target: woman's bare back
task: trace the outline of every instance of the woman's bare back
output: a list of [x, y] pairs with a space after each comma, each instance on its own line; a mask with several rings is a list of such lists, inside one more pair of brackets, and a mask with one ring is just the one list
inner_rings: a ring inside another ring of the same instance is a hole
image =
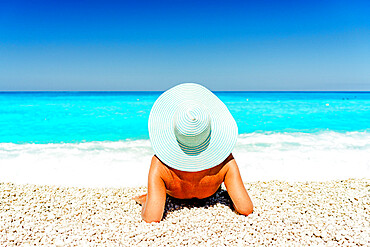
[[230, 159], [232, 159], [232, 154], [226, 160], [217, 166], [209, 169], [197, 172], [186, 172], [174, 169], [165, 165], [158, 159], [161, 164], [162, 168], [161, 176], [165, 184], [166, 188], [166, 193], [171, 196], [175, 198], [182, 199], [187, 199], [196, 198], [201, 199], [212, 196], [218, 189], [221, 185], [223, 183], [226, 171], [226, 167], [225, 166]]
[[215, 167], [197, 172], [190, 172], [180, 171], [169, 167], [164, 164], [155, 156], [153, 156], [149, 172], [148, 181], [148, 194], [133, 198], [134, 200], [143, 205], [142, 210], [142, 218], [147, 222], [160, 221], [163, 215], [166, 198], [166, 194], [179, 199], [200, 198], [205, 198], [214, 194], [223, 182], [232, 200], [234, 208], [241, 214], [247, 215], [253, 212], [253, 205], [246, 190], [242, 181], [238, 167], [231, 153], [228, 158], [222, 163]]

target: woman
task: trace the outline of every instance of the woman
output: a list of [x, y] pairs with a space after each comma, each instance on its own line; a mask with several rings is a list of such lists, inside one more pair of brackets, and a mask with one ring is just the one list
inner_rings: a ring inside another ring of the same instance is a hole
[[223, 182], [238, 213], [247, 215], [253, 212], [253, 205], [242, 181], [238, 167], [231, 152], [236, 142], [238, 132], [236, 123], [226, 106], [210, 91], [201, 85], [192, 83], [185, 83], [176, 86], [166, 91], [157, 99], [152, 108], [149, 118], [149, 135], [155, 154], [152, 159], [148, 179], [148, 194], [133, 198], [142, 205], [142, 219], [147, 222], [159, 222], [162, 218], [167, 194], [178, 199], [205, 198], [214, 194]]

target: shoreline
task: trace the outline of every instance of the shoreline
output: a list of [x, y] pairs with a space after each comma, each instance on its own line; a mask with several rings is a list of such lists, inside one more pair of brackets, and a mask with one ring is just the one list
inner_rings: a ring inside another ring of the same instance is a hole
[[141, 220], [141, 206], [135, 203], [131, 198], [146, 192], [146, 187], [104, 188], [89, 188], [5, 183], [0, 181], [0, 246], [26, 246], [82, 246], [137, 246], [189, 245], [206, 246], [270, 245], [287, 246], [305, 246], [309, 245], [330, 246], [365, 246], [370, 244], [370, 179], [348, 179], [319, 182], [286, 182], [282, 181], [254, 182], [244, 183], [254, 204], [254, 212], [247, 217], [236, 213], [230, 206], [230, 199], [221, 191], [210, 198], [190, 203], [168, 198], [164, 218], [160, 223], [146, 223]]
[[[149, 140], [140, 140], [136, 141], [108, 142], [90, 142], [75, 144], [70, 143], [58, 144], [18, 144], [0, 143], [0, 181], [46, 185], [93, 187], [145, 186], [147, 182], [147, 174], [154, 153]], [[255, 133], [239, 135], [233, 153], [239, 168], [243, 181], [247, 182], [276, 180], [289, 181], [323, 181], [347, 178], [361, 178], [365, 176], [370, 179], [370, 169], [367, 157], [370, 152], [370, 132], [362, 133], [354, 132], [342, 133], [327, 131], [319, 134], [297, 133], [277, 133], [273, 134]]]

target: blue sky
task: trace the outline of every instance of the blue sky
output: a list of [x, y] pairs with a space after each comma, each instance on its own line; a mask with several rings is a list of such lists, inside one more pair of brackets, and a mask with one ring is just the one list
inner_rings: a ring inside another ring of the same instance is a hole
[[181, 82], [198, 82], [214, 90], [370, 90], [370, 1], [216, 1], [173, 1], [80, 1], [76, 3], [72, 1], [10, 1], [0, 3], [0, 90], [165, 90]]

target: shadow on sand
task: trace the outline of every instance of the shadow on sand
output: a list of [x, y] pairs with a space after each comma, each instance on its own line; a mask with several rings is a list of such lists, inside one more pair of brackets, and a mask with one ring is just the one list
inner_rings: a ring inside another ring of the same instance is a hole
[[168, 195], [167, 195], [165, 207], [163, 217], [162, 219], [165, 219], [168, 213], [185, 208], [195, 208], [193, 207], [201, 208], [199, 207], [207, 208], [217, 204], [222, 204], [231, 208], [233, 208], [232, 206], [232, 202], [229, 195], [227, 191], [220, 188], [219, 188], [217, 192], [211, 196], [203, 199], [180, 199], [174, 198]]

